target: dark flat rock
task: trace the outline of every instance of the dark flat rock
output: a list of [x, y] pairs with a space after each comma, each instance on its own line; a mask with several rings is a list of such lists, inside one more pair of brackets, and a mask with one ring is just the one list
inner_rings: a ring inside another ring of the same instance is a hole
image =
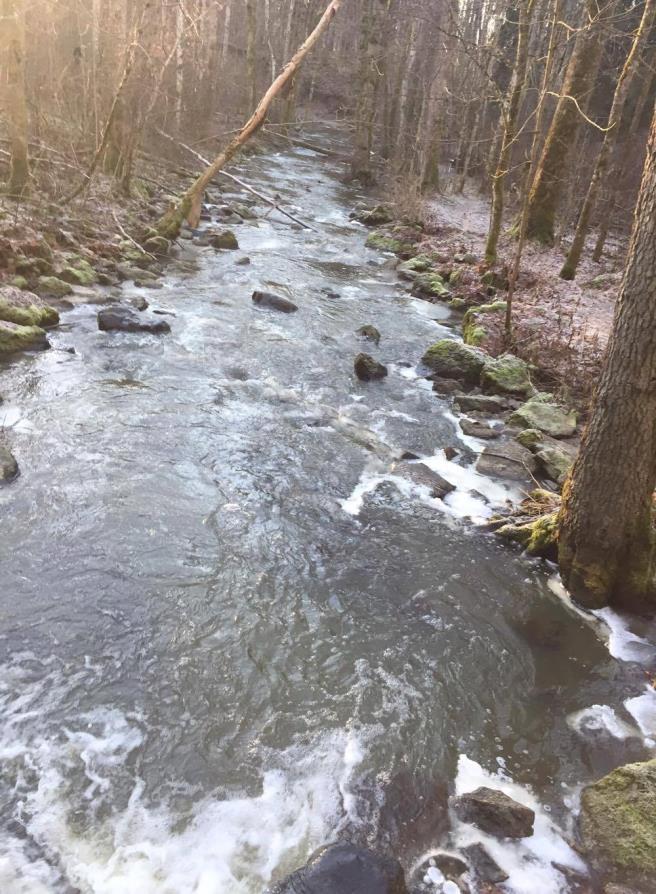
[[535, 815], [533, 810], [521, 804], [499, 790], [481, 787], [472, 792], [466, 793], [453, 799], [452, 805], [456, 814], [461, 821], [472, 824], [483, 831], [500, 838], [519, 838], [528, 837], [533, 834]]
[[167, 321], [150, 317], [143, 312], [137, 312], [130, 307], [114, 306], [101, 310], [98, 314], [98, 327], [101, 331], [144, 332], [155, 334], [170, 333], [170, 326]]
[[430, 491], [432, 496], [436, 498], [442, 498], [456, 489], [454, 485], [449, 482], [440, 475], [422, 463], [418, 463], [402, 461], [397, 464], [393, 472], [419, 486], [427, 487]]
[[394, 859], [348, 843], [338, 843], [322, 848], [313, 855], [306, 865], [291, 875], [273, 890], [272, 894], [408, 894], [403, 871], [400, 864]]
[[252, 300], [258, 307], [271, 309], [286, 313], [292, 313], [298, 311], [298, 306], [290, 300], [282, 296], [267, 292], [255, 290], [252, 295]]
[[383, 379], [388, 375], [388, 371], [386, 367], [368, 354], [364, 353], [359, 353], [355, 359], [354, 364], [354, 370], [357, 377], [362, 381], [370, 381]]

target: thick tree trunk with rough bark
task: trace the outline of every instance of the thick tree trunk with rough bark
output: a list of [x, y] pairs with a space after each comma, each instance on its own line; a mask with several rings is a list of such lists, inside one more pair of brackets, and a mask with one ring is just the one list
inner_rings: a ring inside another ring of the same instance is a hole
[[577, 35], [559, 98], [535, 174], [529, 197], [527, 237], [550, 245], [554, 242], [555, 220], [560, 200], [567, 183], [567, 165], [575, 133], [582, 118], [581, 107], [591, 87], [598, 68], [602, 48], [600, 12], [594, 0], [586, 0], [585, 19]]
[[29, 180], [28, 133], [28, 116], [25, 89], [24, 57], [25, 53], [24, 24], [21, 0], [1, 0], [0, 5], [0, 58], [2, 65], [3, 98], [7, 120], [11, 154], [10, 173], [6, 188], [7, 195], [19, 199], [27, 189]]
[[583, 204], [581, 208], [574, 237], [560, 275], [563, 279], [570, 280], [574, 279], [585, 243], [598, 193], [606, 174], [608, 165], [619, 136], [621, 118], [630, 91], [639, 68], [640, 54], [656, 19], [656, 0], [646, 0], [643, 11], [643, 15], [617, 83], [607, 127]]
[[564, 490], [560, 521], [559, 562], [563, 581], [574, 598], [587, 607], [596, 608], [609, 604], [619, 609], [635, 611], [656, 609], [654, 503], [656, 477], [656, 120], [654, 115], [627, 263], [605, 361], [594, 398], [590, 421], [584, 434], [580, 452]]
[[177, 204], [166, 213], [160, 220], [157, 228], [162, 235], [170, 239], [176, 238], [185, 219], [194, 227], [198, 225], [203, 197], [206, 188], [223, 167], [239, 152], [241, 148], [263, 125], [269, 110], [274, 100], [294, 77], [306, 57], [329, 26], [344, 0], [331, 0], [316, 26], [282, 71], [275, 79], [259, 102], [253, 114], [239, 132], [220, 154], [194, 182], [183, 195]]
[[506, 107], [503, 112], [503, 132], [500, 149], [492, 184], [492, 208], [485, 252], [486, 262], [493, 263], [496, 259], [497, 246], [501, 228], [504, 202], [505, 184], [517, 130], [517, 120], [526, 78], [528, 55], [530, 20], [534, 5], [533, 0], [528, 0], [519, 5], [518, 13], [519, 17], [516, 57], [510, 90]]
[[379, 85], [382, 78], [381, 42], [384, 19], [390, 0], [366, 0], [363, 18], [360, 45], [360, 66], [358, 78], [358, 93], [355, 120], [354, 152], [351, 167], [351, 175], [365, 183], [372, 181], [371, 160], [371, 152], [373, 136], [373, 129]]

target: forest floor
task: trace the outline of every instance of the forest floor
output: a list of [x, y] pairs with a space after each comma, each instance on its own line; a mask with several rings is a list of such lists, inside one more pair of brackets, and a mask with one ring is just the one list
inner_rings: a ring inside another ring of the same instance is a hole
[[[627, 243], [609, 237], [603, 259], [597, 264], [588, 255], [582, 259], [576, 281], [568, 282], [558, 277], [564, 256], [563, 247], [545, 247], [528, 242], [524, 250], [513, 308], [515, 347], [518, 354], [536, 365], [555, 387], [568, 391], [568, 382], [580, 400], [589, 396], [598, 372], [603, 352], [611, 330], [615, 303], [619, 290]], [[429, 230], [437, 234], [422, 243], [423, 247], [455, 248], [483, 257], [489, 217], [489, 203], [486, 197], [470, 192], [461, 195], [447, 194], [435, 195], [425, 203], [424, 214]], [[507, 234], [502, 237], [499, 248], [500, 266], [510, 265], [515, 251], [515, 241]], [[501, 347], [501, 319], [490, 344], [485, 346], [494, 353]]]

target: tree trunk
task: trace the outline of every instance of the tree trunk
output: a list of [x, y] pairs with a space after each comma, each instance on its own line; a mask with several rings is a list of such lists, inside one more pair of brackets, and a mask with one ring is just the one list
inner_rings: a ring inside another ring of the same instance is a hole
[[367, 184], [372, 181], [371, 160], [372, 136], [379, 82], [381, 78], [381, 44], [382, 22], [388, 5], [387, 0], [367, 0], [363, 16], [360, 44], [360, 63], [358, 79], [358, 97], [356, 107], [354, 149], [351, 167], [351, 176]]
[[247, 45], [246, 50], [247, 81], [249, 92], [249, 110], [254, 110], [257, 102], [257, 70], [256, 47], [256, 33], [257, 25], [255, 0], [246, 0]]
[[581, 208], [573, 241], [560, 274], [561, 278], [568, 280], [574, 279], [584, 246], [599, 189], [604, 179], [608, 165], [619, 136], [621, 118], [631, 88], [638, 70], [643, 45], [650, 33], [656, 17], [656, 0], [646, 0], [643, 11], [643, 15], [617, 83], [607, 127], [583, 204]]
[[656, 112], [653, 120], [628, 257], [605, 361], [594, 397], [591, 415], [575, 465], [564, 489], [560, 521], [559, 563], [563, 580], [573, 597], [589, 609], [610, 604], [617, 608], [637, 611], [656, 608], [653, 498], [656, 481], [656, 269]]
[[170, 239], [176, 239], [185, 218], [193, 228], [198, 225], [203, 195], [206, 188], [219, 171], [239, 152], [241, 148], [262, 126], [273, 101], [297, 72], [305, 58], [310, 52], [329, 25], [342, 4], [343, 0], [331, 0], [317, 25], [270, 86], [258, 104], [253, 114], [232, 141], [196, 180], [183, 195], [177, 205], [168, 211], [158, 222], [158, 229], [161, 234]]
[[503, 112], [503, 134], [497, 163], [492, 185], [492, 207], [485, 253], [486, 261], [493, 264], [496, 260], [497, 246], [501, 229], [504, 201], [505, 183], [517, 130], [517, 121], [527, 73], [530, 21], [535, 0], [526, 0], [520, 4], [518, 12], [519, 16], [518, 36], [514, 69], [507, 105]]
[[28, 188], [29, 178], [28, 133], [28, 116], [25, 89], [24, 56], [25, 52], [24, 23], [21, 0], [2, 0], [0, 7], [2, 23], [0, 27], [0, 45], [2, 52], [4, 90], [3, 90], [11, 154], [10, 171], [6, 189], [8, 195], [14, 198], [20, 198]]
[[581, 119], [580, 106], [591, 87], [598, 68], [602, 47], [599, 10], [594, 0], [586, 0], [585, 20], [577, 35], [559, 98], [535, 174], [529, 197], [527, 236], [547, 244], [553, 244], [556, 214], [567, 180], [567, 166], [573, 139]]

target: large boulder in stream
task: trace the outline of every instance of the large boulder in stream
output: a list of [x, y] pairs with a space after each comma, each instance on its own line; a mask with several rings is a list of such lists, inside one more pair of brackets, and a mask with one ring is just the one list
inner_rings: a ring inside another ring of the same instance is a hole
[[37, 350], [44, 350], [50, 347], [45, 330], [36, 326], [25, 326], [7, 321], [0, 321], [0, 358], [5, 356], [24, 351]]
[[493, 477], [498, 477], [521, 482], [530, 482], [537, 468], [536, 460], [530, 451], [518, 443], [505, 441], [497, 444], [487, 446], [477, 460], [476, 469], [481, 474]]
[[7, 483], [16, 478], [19, 472], [18, 464], [14, 456], [8, 448], [0, 444], [0, 484]]
[[364, 353], [359, 353], [355, 359], [354, 364], [354, 370], [357, 377], [362, 381], [371, 381], [383, 379], [388, 375], [388, 371], [386, 367], [368, 354]]
[[434, 344], [427, 350], [422, 359], [423, 363], [439, 376], [474, 384], [478, 382], [486, 362], [490, 358], [484, 352], [452, 339], [442, 339]]
[[580, 834], [588, 859], [593, 866], [612, 880], [631, 885], [646, 893], [656, 891], [656, 758], [646, 762], [630, 764], [620, 767], [584, 790], [581, 799]]
[[403, 870], [400, 864], [394, 859], [348, 843], [337, 843], [320, 849], [313, 855], [305, 866], [295, 872], [274, 889], [272, 894], [408, 894]]
[[500, 838], [520, 838], [532, 836], [536, 813], [532, 809], [516, 801], [501, 791], [482, 786], [475, 791], [463, 794], [453, 799], [452, 805], [456, 814], [461, 821], [472, 824], [483, 831]]
[[225, 250], [239, 250], [239, 245], [237, 239], [233, 232], [230, 230], [226, 230], [219, 233], [214, 234], [209, 237], [209, 244], [216, 249]]
[[258, 307], [271, 309], [286, 313], [292, 313], [298, 311], [298, 306], [290, 300], [282, 296], [272, 293], [257, 290], [252, 293], [252, 300]]
[[133, 333], [138, 332], [144, 332], [154, 334], [161, 334], [170, 332], [170, 324], [164, 320], [153, 318], [144, 313], [139, 313], [129, 307], [116, 305], [104, 309], [99, 312], [97, 317], [98, 327], [101, 331], [117, 331]]

